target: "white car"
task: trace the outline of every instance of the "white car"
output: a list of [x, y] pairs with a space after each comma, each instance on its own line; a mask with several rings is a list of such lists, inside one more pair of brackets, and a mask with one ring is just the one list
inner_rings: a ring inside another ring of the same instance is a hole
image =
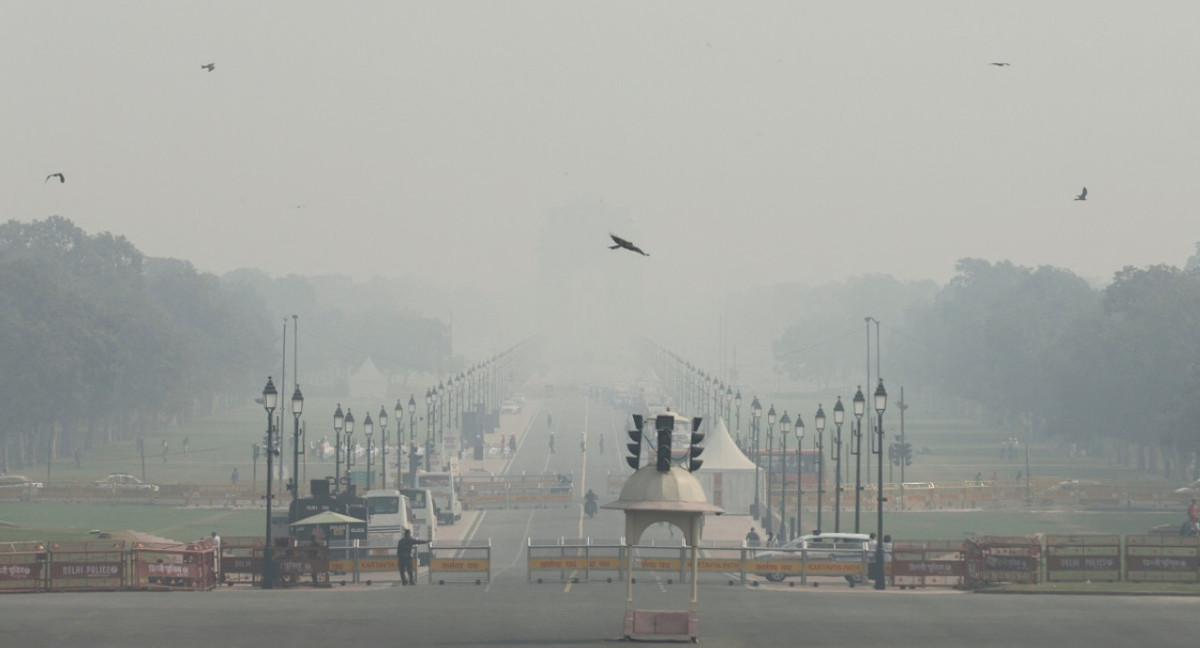
[[[761, 551], [755, 556], [755, 560], [800, 560], [801, 555], [810, 560], [827, 560], [857, 562], [863, 560], [863, 554], [868, 548], [870, 538], [869, 534], [833, 532], [800, 536], [778, 547], [778, 549], [786, 549], [794, 551]], [[765, 573], [760, 575], [773, 582], [783, 581], [790, 574], [780, 573]], [[801, 552], [800, 548], [808, 551]]]
[[1189, 485], [1179, 488], [1174, 491], [1175, 493], [1184, 494], [1200, 494], [1200, 480], [1197, 480]]
[[41, 489], [44, 485], [40, 482], [35, 482], [22, 475], [6, 475], [0, 477], [0, 491], [6, 492], [18, 491], [22, 492], [34, 489]]
[[116, 490], [141, 490], [154, 492], [159, 490], [159, 486], [146, 483], [137, 478], [132, 475], [126, 474], [109, 474], [108, 476], [95, 482], [97, 488]]
[[510, 414], [515, 414], [521, 412], [521, 406], [516, 400], [506, 400], [502, 402], [500, 409], [501, 413]]

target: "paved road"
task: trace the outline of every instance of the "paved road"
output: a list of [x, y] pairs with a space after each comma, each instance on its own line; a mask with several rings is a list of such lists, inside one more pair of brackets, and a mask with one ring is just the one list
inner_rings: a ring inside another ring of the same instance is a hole
[[[493, 579], [489, 585], [335, 587], [329, 590], [228, 588], [208, 593], [107, 593], [15, 595], [0, 598], [0, 633], [6, 646], [79, 646], [88, 648], [158, 646], [181, 648], [400, 646], [605, 646], [621, 638], [625, 595], [622, 583], [528, 584], [525, 574], [525, 538], [619, 537], [624, 526], [619, 512], [603, 511], [594, 520], [583, 517], [579, 500], [564, 508], [491, 511], [475, 516], [475, 523], [456, 526], [454, 533], [492, 539]], [[1010, 596], [838, 587], [805, 588], [705, 585], [700, 589], [700, 638], [704, 644], [719, 646], [807, 645], [917, 647], [1062, 647], [1193, 646], [1200, 603], [1196, 598], [1026, 595]], [[534, 402], [525, 414], [504, 418], [504, 434], [518, 433], [519, 449], [507, 467], [512, 471], [573, 473], [578, 495], [591, 485], [604, 498], [605, 471], [623, 469], [623, 423], [613, 412], [579, 398], [562, 397], [545, 405], [553, 408], [557, 452], [549, 453], [545, 413]], [[635, 587], [634, 602], [639, 609], [684, 609], [690, 593], [688, 585], [667, 585], [664, 578], [645, 578]], [[588, 452], [580, 451], [580, 433], [588, 431]], [[600, 455], [598, 435], [605, 435], [605, 453]]]

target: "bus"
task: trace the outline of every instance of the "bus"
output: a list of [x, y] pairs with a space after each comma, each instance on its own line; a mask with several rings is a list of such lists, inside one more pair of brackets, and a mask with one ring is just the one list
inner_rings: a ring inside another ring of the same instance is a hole
[[405, 489], [400, 489], [400, 493], [408, 498], [412, 520], [412, 529], [413, 537], [422, 540], [430, 540], [429, 544], [418, 545], [417, 550], [419, 565], [428, 565], [430, 556], [430, 547], [437, 543], [437, 532], [438, 522], [433, 505], [434, 498], [431, 491], [427, 489]]
[[459, 483], [458, 475], [453, 472], [418, 472], [416, 488], [430, 490], [434, 498], [434, 506], [439, 524], [449, 526], [461, 519], [462, 515], [462, 507], [457, 494]]
[[366, 492], [368, 546], [372, 549], [389, 549], [394, 550], [405, 530], [412, 531], [412, 515], [409, 505], [409, 499], [398, 490], [387, 489], [385, 490], [371, 490]]

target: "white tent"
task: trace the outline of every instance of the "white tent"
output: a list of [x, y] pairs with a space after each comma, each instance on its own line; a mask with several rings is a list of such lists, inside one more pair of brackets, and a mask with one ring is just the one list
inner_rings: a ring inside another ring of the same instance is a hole
[[[723, 508], [729, 514], [748, 514], [754, 501], [756, 476], [763, 478], [752, 461], [739, 449], [731, 436], [723, 419], [718, 418], [703, 442], [704, 451], [700, 458], [704, 464], [695, 474], [703, 486], [712, 503]], [[763, 485], [760, 481], [760, 491]]]
[[348, 378], [349, 396], [355, 399], [366, 399], [383, 400], [386, 396], [388, 388], [388, 377], [381, 372], [369, 357], [368, 357], [354, 374]]

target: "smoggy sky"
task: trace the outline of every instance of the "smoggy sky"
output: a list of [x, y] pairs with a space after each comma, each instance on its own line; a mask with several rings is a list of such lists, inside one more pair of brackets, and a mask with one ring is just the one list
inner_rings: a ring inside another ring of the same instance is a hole
[[[870, 273], [946, 281], [962, 256], [1061, 267], [1103, 282], [1124, 265], [1184, 264], [1200, 235], [1189, 193], [1200, 170], [1199, 2], [1005, 2], [499, 2], [67, 2], [7, 0], [0, 21], [0, 218], [26, 221], [59, 214], [87, 231], [123, 234], [147, 255], [187, 259], [206, 272], [256, 267], [272, 273], [414, 276], [446, 285], [504, 291], [533, 279], [535, 250], [550, 213], [580, 201], [610, 205], [620, 216], [577, 231], [599, 255], [646, 266], [640, 273], [689, 290], [800, 281], [818, 283]], [[642, 245], [649, 258], [604, 250], [610, 228]], [[1086, 184], [1088, 201], [1072, 200]], [[62, 171], [67, 183], [43, 179]]]

